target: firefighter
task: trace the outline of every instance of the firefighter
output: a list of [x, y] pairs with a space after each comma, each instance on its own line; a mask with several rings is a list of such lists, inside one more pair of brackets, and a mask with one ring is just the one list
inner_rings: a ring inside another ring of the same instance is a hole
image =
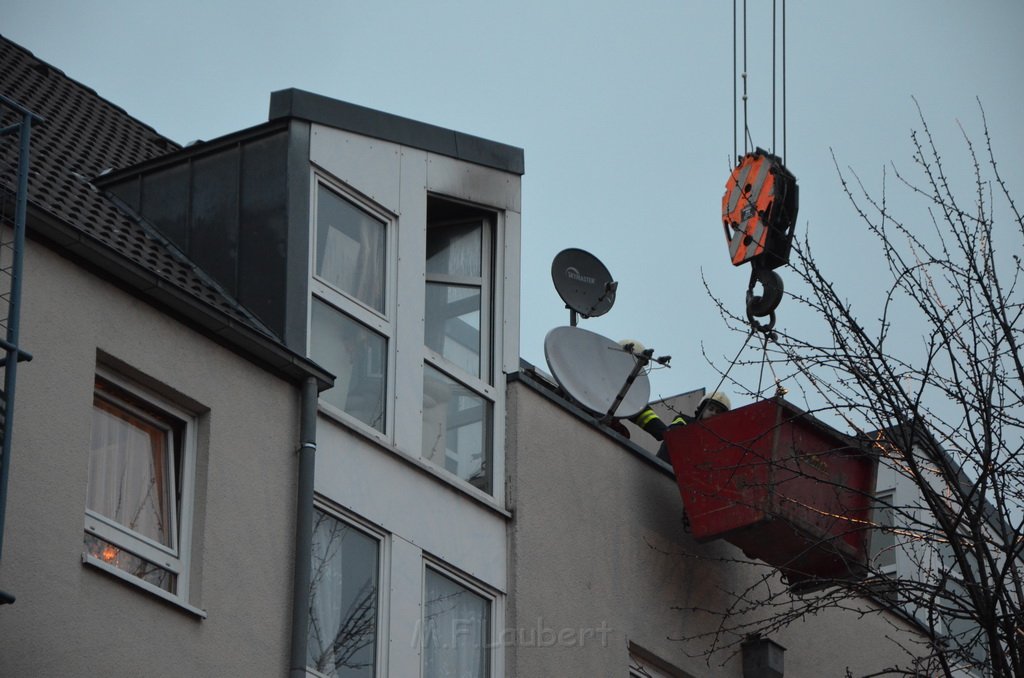
[[[696, 410], [695, 416], [691, 417], [679, 413], [667, 427], [650, 406], [631, 420], [635, 424], [644, 430], [657, 440], [662, 441], [665, 433], [668, 429], [686, 425], [695, 421], [708, 419], [731, 409], [731, 402], [727, 394], [720, 391], [716, 391], [703, 397]], [[671, 463], [667, 448], [663, 441], [656, 456], [664, 461]]]
[[714, 416], [725, 412], [731, 409], [731, 402], [728, 396], [724, 392], [716, 391], [705, 396], [700, 402], [697, 408], [694, 418], [698, 420], [708, 419]]

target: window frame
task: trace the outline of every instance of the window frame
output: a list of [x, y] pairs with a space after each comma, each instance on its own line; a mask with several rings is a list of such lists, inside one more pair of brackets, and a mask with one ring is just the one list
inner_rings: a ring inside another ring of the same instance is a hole
[[[385, 410], [383, 430], [379, 430], [321, 397], [319, 405], [323, 410], [379, 442], [390, 443], [395, 436], [396, 341], [398, 281], [397, 269], [398, 221], [396, 216], [343, 183], [314, 168], [312, 175], [310, 198], [309, 279], [310, 293], [307, 317], [307, 355], [312, 356], [313, 327], [312, 322], [312, 307], [314, 299], [324, 303], [330, 310], [384, 338], [385, 351], [384, 398]], [[378, 311], [352, 295], [331, 284], [317, 275], [316, 261], [319, 232], [319, 205], [321, 187], [383, 224], [385, 235], [383, 312]]]
[[439, 193], [427, 192], [425, 196], [429, 206], [430, 201], [439, 201], [462, 206], [478, 214], [450, 217], [430, 222], [429, 211], [424, 230], [424, 243], [428, 242], [430, 229], [479, 222], [481, 227], [480, 260], [480, 279], [459, 275], [426, 273], [426, 256], [423, 261], [424, 273], [424, 298], [428, 284], [433, 283], [479, 288], [481, 301], [480, 322], [480, 375], [473, 375], [426, 344], [426, 318], [422, 343], [425, 388], [427, 367], [431, 368], [484, 399], [487, 409], [483, 423], [484, 431], [484, 459], [487, 466], [486, 490], [437, 464], [425, 455], [423, 448], [418, 451], [423, 461], [455, 481], [466, 485], [496, 500], [500, 499], [499, 465], [495, 458], [504, 451], [498, 449], [503, 427], [502, 399], [498, 386], [502, 355], [501, 328], [497, 326], [496, 319], [503, 317], [504, 308], [500, 305], [498, 276], [503, 269], [499, 249], [504, 237], [501, 210], [472, 203]]
[[[871, 559], [881, 573], [888, 575], [896, 575], [898, 570], [899, 544], [894, 531], [896, 527], [896, 488], [882, 489], [875, 492], [872, 509], [872, 521], [875, 526], [872, 530], [870, 542], [870, 551]], [[884, 511], [888, 512], [889, 520], [887, 525], [881, 518]], [[887, 544], [877, 543], [883, 539]], [[886, 551], [890, 555], [884, 555], [882, 551]]]
[[[377, 542], [377, 599], [376, 604], [377, 630], [374, 653], [375, 666], [374, 677], [381, 678], [388, 675], [388, 644], [387, 640], [390, 635], [390, 596], [391, 586], [390, 575], [392, 564], [391, 560], [390, 535], [355, 515], [317, 496], [314, 505], [314, 509]], [[323, 674], [307, 664], [304, 667], [307, 674], [319, 678], [329, 678], [329, 674]]]
[[499, 620], [503, 620], [504, 610], [500, 609], [503, 599], [500, 594], [462, 574], [453, 569], [452, 566], [424, 552], [421, 569], [421, 601], [420, 634], [417, 640], [420, 648], [420, 675], [425, 677], [426, 645], [424, 635], [426, 631], [427, 587], [427, 572], [432, 569], [435, 574], [446, 578], [457, 585], [484, 599], [487, 604], [487, 616], [488, 632], [483, 645], [487, 652], [487, 672], [485, 678], [496, 678], [504, 674], [499, 670], [504, 660], [502, 651], [503, 645], [495, 639], [504, 637], [504, 630], [499, 634]]
[[[475, 217], [455, 218], [427, 224], [425, 237], [429, 241], [429, 231], [433, 228], [441, 228], [479, 222], [481, 226], [481, 244], [480, 248], [481, 272], [479, 278], [454, 274], [425, 273], [425, 288], [432, 283], [457, 287], [479, 288], [481, 301], [480, 320], [479, 377], [467, 372], [440, 353], [424, 345], [425, 359], [434, 367], [445, 372], [458, 381], [480, 382], [475, 385], [465, 384], [494, 401], [494, 357], [495, 349], [494, 304], [495, 290], [494, 273], [496, 217], [489, 214]], [[440, 196], [427, 196], [437, 200], [456, 201]]]
[[690, 674], [662, 659], [653, 653], [631, 641], [627, 641], [628, 661], [627, 671], [629, 678], [693, 678]]
[[[164, 545], [88, 507], [84, 506], [84, 534], [97, 538], [171, 573], [174, 577], [173, 591], [168, 591], [83, 550], [82, 563], [98, 568], [205, 618], [206, 612], [189, 604], [192, 560], [192, 547], [195, 507], [196, 471], [198, 448], [198, 415], [104, 367], [97, 366], [94, 378], [92, 409], [98, 398], [125, 411], [129, 415], [142, 418], [169, 430], [180, 428], [178, 444], [169, 445], [167, 474], [170, 479], [168, 496], [174, 503], [169, 512], [172, 516], [172, 545]], [[113, 391], [100, 392], [99, 381], [105, 382]], [[164, 426], [161, 417], [170, 420], [178, 425]], [[89, 456], [92, 455], [90, 426]]]
[[[323, 303], [331, 312], [380, 337], [387, 364], [383, 387], [384, 421], [381, 431], [321, 397], [319, 412], [350, 430], [371, 440], [477, 500], [501, 511], [505, 500], [504, 474], [504, 370], [518, 359], [507, 355], [508, 346], [514, 346], [517, 338], [507, 334], [506, 306], [518, 307], [517, 296], [510, 301], [506, 278], [518, 250], [518, 239], [509, 240], [508, 208], [471, 201], [425, 187], [413, 206], [404, 191], [393, 206], [343, 180], [314, 162], [310, 164], [308, 263], [307, 355], [313, 358], [313, 303]], [[460, 275], [429, 275], [430, 282], [457, 285], [472, 285], [480, 291], [480, 374], [471, 374], [426, 345], [426, 246], [430, 227], [475, 221], [481, 225], [481, 278], [471, 281]], [[316, 275], [320, 190], [329, 191], [385, 225], [385, 271], [384, 313], [378, 312]], [[481, 399], [487, 408], [484, 437], [487, 478], [470, 481], [434, 462], [436, 455], [424, 455], [423, 416], [426, 370], [428, 365]], [[456, 206], [449, 212], [432, 213], [434, 201]]]

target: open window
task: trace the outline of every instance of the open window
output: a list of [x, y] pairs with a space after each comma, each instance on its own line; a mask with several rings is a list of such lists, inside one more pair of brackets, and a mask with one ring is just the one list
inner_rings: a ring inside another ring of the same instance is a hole
[[430, 195], [427, 210], [424, 331], [425, 360], [424, 375], [422, 454], [427, 460], [488, 493], [493, 490], [493, 423], [496, 394], [494, 386], [494, 249], [496, 214], [480, 208]]

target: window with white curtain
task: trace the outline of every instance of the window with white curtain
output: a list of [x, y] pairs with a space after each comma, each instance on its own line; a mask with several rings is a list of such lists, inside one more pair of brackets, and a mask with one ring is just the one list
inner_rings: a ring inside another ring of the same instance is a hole
[[377, 675], [377, 662], [380, 550], [380, 540], [318, 508], [315, 518], [312, 546], [307, 666], [319, 674], [333, 678], [371, 678]]
[[393, 331], [393, 311], [389, 306], [388, 281], [390, 250], [389, 219], [318, 178], [315, 195], [315, 233], [309, 351], [312, 358], [337, 376], [334, 386], [322, 394], [321, 401], [377, 433], [388, 434], [388, 411], [389, 355]]
[[195, 434], [194, 417], [161, 398], [109, 373], [101, 372], [95, 380], [85, 513], [84, 559], [88, 563], [109, 571], [166, 597], [187, 602], [195, 457]]
[[422, 638], [423, 678], [485, 678], [490, 676], [491, 653], [491, 599], [428, 565], [425, 569]]

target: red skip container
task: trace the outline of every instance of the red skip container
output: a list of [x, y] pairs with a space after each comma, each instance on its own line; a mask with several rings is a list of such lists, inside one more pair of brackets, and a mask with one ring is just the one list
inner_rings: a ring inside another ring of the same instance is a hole
[[776, 398], [753, 403], [689, 425], [668, 430], [665, 437], [692, 534], [700, 543], [722, 538], [743, 550], [746, 555], [778, 568], [792, 586], [814, 588], [837, 579], [845, 580], [862, 578], [869, 553], [871, 509], [878, 459], [864, 447], [782, 399]]

